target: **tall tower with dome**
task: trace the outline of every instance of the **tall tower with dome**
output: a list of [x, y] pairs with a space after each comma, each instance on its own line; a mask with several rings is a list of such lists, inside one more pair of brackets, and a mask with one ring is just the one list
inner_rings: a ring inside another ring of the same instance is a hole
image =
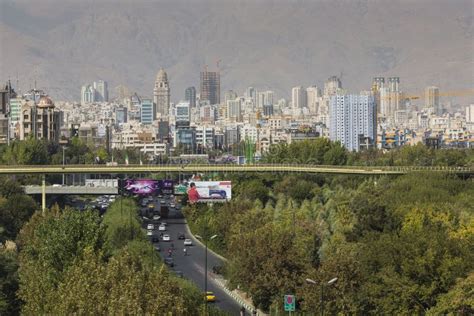
[[170, 101], [170, 89], [168, 80], [166, 72], [161, 68], [158, 73], [156, 79], [154, 89], [154, 96], [153, 100], [156, 107], [156, 117], [168, 117], [169, 113]]

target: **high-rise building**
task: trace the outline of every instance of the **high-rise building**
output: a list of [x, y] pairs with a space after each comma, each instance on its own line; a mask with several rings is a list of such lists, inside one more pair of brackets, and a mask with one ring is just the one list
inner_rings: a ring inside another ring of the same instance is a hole
[[122, 106], [115, 108], [115, 114], [116, 120], [115, 120], [117, 124], [119, 124], [126, 123], [128, 120], [128, 111], [127, 107]]
[[394, 115], [395, 111], [402, 110], [400, 106], [400, 101], [401, 93], [399, 88], [400, 78], [398, 77], [389, 77], [388, 79], [389, 93], [389, 114], [392, 118]]
[[103, 80], [99, 80], [99, 81], [93, 83], [93, 86], [95, 90], [96, 95], [95, 97], [95, 101], [100, 102], [108, 102], [108, 87], [107, 82]]
[[373, 79], [372, 86], [372, 90], [378, 91], [379, 90], [385, 86], [385, 78], [383, 77], [374, 77]]
[[15, 98], [10, 99], [10, 121], [12, 125], [16, 124], [19, 120], [21, 111], [22, 104], [26, 101], [23, 98], [19, 97]]
[[10, 134], [9, 112], [11, 116], [11, 100], [17, 96], [13, 89], [12, 89], [10, 81], [8, 81], [4, 89], [0, 89], [0, 143], [4, 143], [8, 144], [10, 139], [11, 133]]
[[161, 117], [168, 117], [169, 113], [170, 101], [170, 89], [168, 80], [166, 72], [161, 68], [158, 73], [156, 79], [153, 93], [154, 97], [153, 101], [156, 107], [156, 117], [160, 116]]
[[433, 108], [436, 115], [441, 115], [442, 111], [439, 100], [439, 88], [435, 86], [430, 86], [425, 88], [425, 108]]
[[339, 91], [337, 90], [342, 89], [342, 84], [340, 79], [336, 76], [331, 76], [333, 77], [328, 78], [324, 85], [324, 95], [326, 96], [330, 96], [334, 95]]
[[318, 113], [318, 109], [319, 99], [321, 97], [319, 88], [315, 86], [311, 86], [306, 89], [307, 101], [307, 106], [308, 108], [312, 114], [316, 114]]
[[206, 70], [200, 73], [200, 99], [209, 101], [211, 105], [220, 104], [220, 72], [210, 72]]
[[390, 100], [390, 91], [388, 87], [382, 87], [378, 92], [380, 102], [377, 106], [379, 112], [382, 117], [388, 117], [391, 115]]
[[178, 128], [185, 127], [189, 127], [190, 125], [191, 118], [190, 109], [190, 103], [188, 102], [181, 102], [175, 105], [176, 114], [175, 112], [176, 123], [176, 127]]
[[372, 92], [374, 96], [375, 104], [376, 102], [377, 113], [381, 114], [382, 113], [381, 104], [381, 89], [385, 88], [385, 78], [383, 77], [375, 77], [373, 78], [372, 87]]
[[196, 90], [194, 86], [186, 88], [185, 93], [185, 101], [189, 102], [191, 108], [197, 107], [196, 106]]
[[227, 101], [227, 117], [230, 121], [235, 122], [241, 122], [242, 120], [241, 106], [241, 102], [240, 98], [236, 98], [236, 99]]
[[301, 85], [296, 87], [292, 88], [292, 108], [295, 109], [299, 109], [305, 107], [307, 107], [306, 92]]
[[474, 123], [474, 104], [469, 104], [471, 105], [466, 106], [466, 122], [469, 123]]
[[267, 104], [269, 105], [264, 105], [263, 108], [263, 115], [269, 117], [269, 116], [273, 116], [273, 104]]
[[232, 90], [229, 90], [225, 92], [224, 97], [224, 101], [226, 105], [227, 103], [227, 101], [231, 100], [235, 100], [237, 97], [238, 96], [236, 92]]
[[140, 109], [140, 122], [143, 124], [149, 125], [153, 123], [155, 116], [154, 104], [151, 99], [143, 99], [141, 100]]
[[330, 110], [330, 139], [334, 141], [339, 141], [349, 150], [354, 151], [358, 151], [362, 148], [370, 147], [375, 145], [376, 137], [376, 111], [374, 99], [372, 95], [348, 95], [339, 93], [331, 97]]
[[273, 105], [274, 99], [274, 92], [272, 90], [268, 90], [264, 92], [263, 91], [264, 98], [263, 102], [263, 106], [268, 105]]
[[88, 85], [83, 85], [81, 88], [81, 104], [83, 105], [92, 103], [96, 102], [96, 91], [93, 85], [87, 84]]
[[258, 94], [257, 90], [253, 87], [248, 87], [244, 95], [247, 101], [251, 102], [252, 106], [252, 110], [253, 109], [257, 106], [257, 94]]

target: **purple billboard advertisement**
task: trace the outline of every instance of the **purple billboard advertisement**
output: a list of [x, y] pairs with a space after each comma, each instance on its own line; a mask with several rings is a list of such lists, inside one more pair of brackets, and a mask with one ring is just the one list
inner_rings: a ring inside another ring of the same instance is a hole
[[139, 179], [126, 179], [125, 182], [124, 189], [131, 193], [132, 194], [145, 195], [155, 194], [160, 187], [159, 182], [161, 182], [157, 180]]
[[124, 181], [123, 189], [131, 194], [142, 195], [152, 195], [161, 193], [164, 194], [173, 194], [174, 183], [173, 180], [166, 179], [164, 180], [140, 179], [128, 179]]

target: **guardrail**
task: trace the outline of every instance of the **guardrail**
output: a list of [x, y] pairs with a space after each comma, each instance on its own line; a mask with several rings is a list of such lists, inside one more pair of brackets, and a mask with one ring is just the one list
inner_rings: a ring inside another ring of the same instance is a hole
[[[75, 195], [79, 194], [96, 195], [116, 195], [120, 192], [117, 187], [102, 187], [80, 186], [45, 186], [45, 194], [49, 194], [60, 195], [64, 194], [68, 195], [70, 194]], [[42, 186], [40, 185], [37, 186], [33, 185], [24, 186], [25, 193], [29, 195], [42, 194]]]

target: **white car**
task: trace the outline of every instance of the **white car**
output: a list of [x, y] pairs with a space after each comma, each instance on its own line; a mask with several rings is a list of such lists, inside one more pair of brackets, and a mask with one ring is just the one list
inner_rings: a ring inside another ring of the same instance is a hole
[[166, 226], [162, 224], [159, 226], [159, 231], [166, 231]]
[[148, 224], [147, 227], [148, 230], [154, 230], [155, 228], [153, 224]]
[[193, 244], [191, 239], [185, 239], [184, 242], [184, 246], [192, 246], [192, 244]]
[[175, 208], [177, 206], [173, 203], [171, 203], [170, 206], [171, 208]]
[[153, 236], [153, 231], [152, 230], [148, 230], [147, 232], [147, 236]]
[[153, 220], [158, 221], [161, 217], [158, 215], [153, 215]]
[[167, 234], [163, 235], [163, 239], [162, 237], [163, 241], [170, 241], [170, 236]]

